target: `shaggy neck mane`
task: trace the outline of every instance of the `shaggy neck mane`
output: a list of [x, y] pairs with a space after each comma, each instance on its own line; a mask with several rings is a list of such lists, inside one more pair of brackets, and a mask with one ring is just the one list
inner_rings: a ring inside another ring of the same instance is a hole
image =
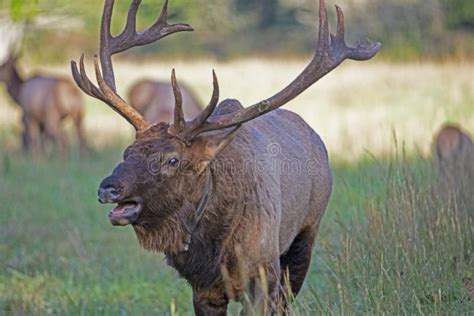
[[186, 247], [187, 237], [189, 233], [188, 228], [189, 225], [184, 222], [176, 216], [169, 217], [161, 223], [157, 224], [134, 225], [133, 227], [140, 245], [145, 249], [150, 251], [163, 252], [172, 254], [176, 254], [182, 251], [185, 251]]
[[[239, 180], [231, 169], [227, 170], [220, 165], [211, 163], [209, 167], [211, 185], [212, 189], [209, 193], [209, 200], [203, 211], [203, 215], [195, 228], [194, 225], [197, 220], [196, 208], [205, 194], [207, 178], [205, 173], [199, 178], [198, 183], [184, 185], [178, 190], [164, 192], [163, 196], [173, 197], [165, 202], [161, 200], [152, 202], [150, 207], [152, 211], [148, 218], [141, 219], [140, 224], [133, 226], [140, 244], [145, 249], [152, 251], [163, 252], [170, 256], [185, 252], [190, 241], [189, 252], [200, 241], [207, 243], [215, 241], [221, 242], [232, 225], [231, 221], [235, 214], [229, 214], [228, 210], [237, 209], [243, 199], [242, 192], [232, 188], [241, 187], [240, 183], [235, 182]], [[185, 188], [190, 188], [188, 193]], [[198, 190], [195, 188], [203, 188]]]
[[[144, 249], [152, 251], [160, 251], [170, 255], [174, 255], [188, 250], [189, 245], [194, 227], [199, 219], [196, 209], [206, 195], [208, 182], [208, 178], [207, 174], [203, 174], [199, 179], [197, 184], [188, 184], [182, 186], [177, 190], [179, 193], [169, 191], [164, 193], [163, 196], [172, 197], [165, 201], [161, 200], [152, 202], [150, 208], [152, 211], [148, 217], [140, 220], [140, 224], [133, 226], [140, 244]], [[211, 203], [206, 203], [205, 209], [209, 208]], [[191, 191], [186, 193], [188, 187]], [[203, 188], [200, 190], [195, 190], [195, 188]], [[212, 191], [207, 194], [212, 195]]]

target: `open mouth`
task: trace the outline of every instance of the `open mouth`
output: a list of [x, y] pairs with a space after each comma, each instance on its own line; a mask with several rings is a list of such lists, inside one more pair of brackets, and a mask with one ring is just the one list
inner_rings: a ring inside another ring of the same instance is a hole
[[111, 210], [108, 214], [108, 218], [112, 225], [117, 226], [125, 226], [134, 223], [137, 219], [142, 208], [142, 204], [136, 201], [126, 201], [122, 202], [118, 202], [116, 207]]

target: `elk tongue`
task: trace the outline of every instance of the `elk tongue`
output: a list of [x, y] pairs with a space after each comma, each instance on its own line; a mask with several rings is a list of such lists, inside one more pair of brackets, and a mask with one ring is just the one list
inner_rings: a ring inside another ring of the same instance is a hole
[[128, 210], [135, 208], [137, 205], [138, 204], [131, 202], [127, 202], [129, 203], [119, 203], [114, 209], [113, 207], [112, 213], [115, 215], [120, 215], [124, 213]]

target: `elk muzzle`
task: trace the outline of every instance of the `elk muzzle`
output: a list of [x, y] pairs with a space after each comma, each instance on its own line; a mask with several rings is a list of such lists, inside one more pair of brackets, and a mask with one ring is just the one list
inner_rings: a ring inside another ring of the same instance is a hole
[[117, 226], [123, 226], [135, 223], [142, 209], [142, 204], [139, 199], [130, 196], [129, 186], [118, 180], [114, 176], [110, 176], [102, 181], [99, 187], [98, 194], [98, 199], [101, 204], [118, 204], [108, 214], [108, 218], [112, 225]]

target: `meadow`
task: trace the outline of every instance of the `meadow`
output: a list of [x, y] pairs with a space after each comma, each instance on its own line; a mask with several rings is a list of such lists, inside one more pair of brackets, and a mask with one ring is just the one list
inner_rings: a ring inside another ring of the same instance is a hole
[[[334, 190], [318, 236], [311, 269], [301, 293], [292, 307], [296, 315], [335, 314], [437, 314], [466, 315], [474, 313], [474, 302], [465, 291], [465, 284], [474, 278], [474, 164], [456, 175], [462, 186], [453, 186], [440, 180], [432, 156], [432, 138], [444, 121], [457, 122], [472, 132], [474, 128], [474, 66], [473, 62], [443, 63], [399, 63], [368, 62], [344, 64], [286, 107], [300, 114], [321, 136], [327, 145], [334, 174]], [[123, 315], [147, 315], [152, 314], [191, 315], [191, 290], [165, 262], [162, 254], [148, 253], [140, 248], [130, 227], [113, 228], [106, 218], [107, 206], [101, 206], [96, 200], [97, 185], [121, 159], [121, 152], [132, 139], [132, 131], [125, 121], [99, 102], [86, 97], [86, 130], [93, 151], [85, 157], [79, 157], [73, 147], [69, 159], [59, 160], [53, 152], [34, 160], [22, 154], [19, 149], [20, 115], [2, 89], [0, 100], [0, 314]], [[220, 80], [222, 98], [237, 98], [248, 106], [276, 92], [293, 78], [305, 65], [299, 60], [271, 60], [254, 58], [226, 63], [208, 61], [184, 62], [170, 61], [135, 64], [124, 61], [116, 65], [119, 91], [125, 96], [127, 88], [137, 79], [145, 76], [167, 80], [172, 67], [176, 68], [178, 78], [192, 88], [203, 102], [207, 102], [211, 92], [211, 68], [215, 69]], [[39, 67], [43, 71], [68, 75], [68, 65]], [[238, 306], [233, 303], [230, 314], [237, 314]]]

